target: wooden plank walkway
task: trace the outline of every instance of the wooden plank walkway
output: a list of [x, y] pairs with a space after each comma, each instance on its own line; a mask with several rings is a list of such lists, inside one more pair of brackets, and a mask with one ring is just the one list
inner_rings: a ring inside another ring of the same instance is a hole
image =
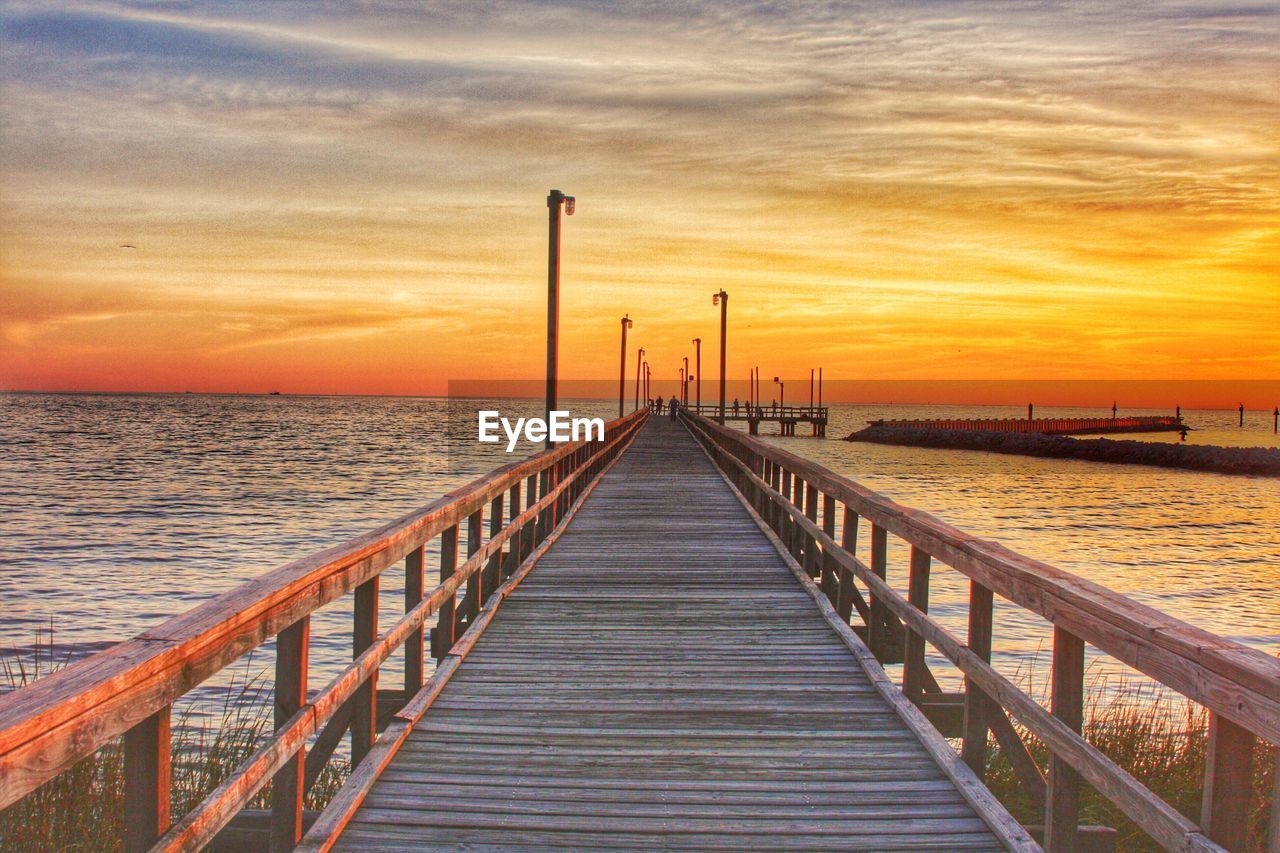
[[995, 836], [870, 679], [770, 542], [681, 425], [654, 417], [522, 585], [511, 596], [369, 793], [338, 843], [338, 849], [716, 847], [766, 846], [771, 849], [1000, 849]]

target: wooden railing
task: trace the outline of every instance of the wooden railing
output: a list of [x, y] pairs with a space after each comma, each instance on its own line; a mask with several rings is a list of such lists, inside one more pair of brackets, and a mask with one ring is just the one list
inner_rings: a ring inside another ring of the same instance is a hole
[[[726, 406], [726, 417], [730, 419], [776, 419], [828, 420], [829, 408], [825, 406], [760, 406], [741, 404], [736, 413], [732, 405]], [[720, 411], [719, 403], [713, 404], [691, 404], [684, 407], [688, 412], [716, 419]]]
[[[564, 444], [493, 471], [420, 510], [344, 544], [285, 565], [112, 648], [0, 699], [0, 809], [10, 804], [123, 734], [126, 849], [198, 849], [212, 839], [268, 782], [272, 783], [271, 835], [273, 849], [291, 849], [301, 837], [303, 795], [349, 728], [353, 766], [358, 766], [375, 741], [379, 667], [403, 644], [405, 694], [412, 698], [424, 684], [425, 620], [438, 612], [431, 653], [443, 659], [465, 627], [477, 620], [488, 595], [527, 561], [575, 501], [628, 444], [648, 413], [640, 411], [606, 425], [604, 440]], [[190, 813], [170, 821], [170, 713], [175, 699], [276, 634], [275, 729], [271, 737]], [[308, 694], [309, 617], [313, 611], [354, 590], [354, 661], [315, 695]], [[405, 614], [381, 636], [377, 635], [379, 575], [402, 560], [405, 571]], [[426, 591], [424, 566], [427, 543], [440, 539], [440, 584]], [[310, 751], [304, 749], [309, 738], [318, 735]]]
[[[1083, 778], [1163, 847], [1180, 850], [1243, 849], [1247, 832], [1256, 738], [1280, 745], [1280, 660], [1209, 633], [1086, 580], [965, 533], [925, 513], [902, 506], [816, 464], [701, 417], [684, 414], [692, 433], [745, 499], [821, 587], [846, 623], [856, 610], [863, 624], [856, 626], [880, 662], [903, 662], [902, 691], [934, 720], [945, 720], [948, 704], [956, 710], [954, 735], [962, 737], [962, 759], [984, 779], [990, 729], [1033, 803], [1042, 811], [1046, 848], [1073, 850], [1077, 840], [1080, 783]], [[1208, 709], [1210, 717], [1202, 812], [1197, 826], [1082, 738], [1085, 642], [1092, 645]], [[994, 593], [1053, 623], [1051, 708], [1047, 710], [990, 665]], [[934, 560], [970, 578], [968, 637], [962, 641], [929, 615], [929, 580]], [[965, 693], [950, 703], [924, 661], [927, 642], [965, 674]], [[906, 598], [887, 583], [889, 534], [911, 546]], [[1009, 713], [1048, 748], [1051, 762], [1046, 780], [1008, 717]], [[870, 567], [855, 556], [859, 517], [870, 523]]]

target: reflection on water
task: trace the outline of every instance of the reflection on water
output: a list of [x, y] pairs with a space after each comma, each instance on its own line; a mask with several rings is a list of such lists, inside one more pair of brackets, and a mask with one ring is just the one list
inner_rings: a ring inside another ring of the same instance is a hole
[[[207, 396], [197, 395], [20, 395], [0, 395], [0, 598], [4, 603], [0, 647], [25, 647], [52, 618], [59, 646], [88, 649], [127, 637], [274, 567], [380, 525], [470, 480], [483, 465], [465, 429], [451, 455], [445, 440], [446, 404], [437, 399]], [[962, 528], [1116, 589], [1200, 626], [1270, 652], [1280, 649], [1280, 482], [1275, 480], [1140, 467], [834, 441], [874, 417], [1017, 416], [1019, 412], [955, 407], [835, 406], [830, 440], [767, 438], [912, 506], [928, 510]], [[318, 685], [350, 658], [350, 597], [337, 601], [313, 618], [313, 684]], [[1268, 415], [1239, 430], [1233, 412], [1184, 412], [1196, 443], [1275, 445]], [[1048, 635], [1040, 618], [1007, 606], [997, 615], [996, 656], [1012, 667], [1034, 655]], [[962, 632], [966, 589], [954, 572], [935, 572], [932, 610]], [[404, 605], [397, 571], [384, 574], [381, 624], [387, 628]], [[616, 403], [573, 403], [574, 414], [612, 416]], [[894, 553], [898, 581], [904, 580], [905, 553]], [[1075, 415], [1075, 410], [1043, 408], [1043, 417]], [[257, 655], [263, 667], [271, 665], [269, 647]]]

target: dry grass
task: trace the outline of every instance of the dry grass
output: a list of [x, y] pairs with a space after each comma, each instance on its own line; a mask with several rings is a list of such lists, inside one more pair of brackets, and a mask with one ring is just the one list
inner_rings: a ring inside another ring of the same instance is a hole
[[[0, 851], [115, 851], [121, 849], [124, 775], [122, 747], [117, 739], [0, 813]], [[215, 707], [189, 707], [173, 725], [171, 807], [174, 818], [187, 812], [237, 768], [270, 732], [271, 692], [262, 675], [254, 675], [250, 658]], [[27, 656], [12, 654], [0, 660], [0, 677], [7, 689], [17, 689], [66, 665], [66, 657], [55, 654], [51, 630], [39, 634], [33, 651]], [[307, 808], [321, 809], [340, 787], [348, 771], [345, 761], [335, 758], [326, 768], [307, 797]], [[270, 785], [250, 802], [249, 808], [269, 808]], [[200, 717], [218, 721], [214, 726], [196, 723]]]
[[[1089, 685], [1084, 728], [1084, 738], [1190, 820], [1199, 821], [1207, 729], [1207, 712], [1192, 703], [1155, 685], [1114, 678], [1094, 678]], [[1085, 784], [1081, 798], [1081, 824], [1115, 827], [1118, 831], [1117, 848], [1123, 851], [1161, 850], [1117, 808]], [[1254, 756], [1255, 781], [1250, 824], [1250, 850], [1266, 849], [1277, 749], [1260, 741]], [[1021, 823], [1036, 824], [1042, 821], [993, 738], [987, 783]], [[1048, 752], [1040, 742], [1018, 726], [1029, 751], [1043, 770], [1047, 772]]]

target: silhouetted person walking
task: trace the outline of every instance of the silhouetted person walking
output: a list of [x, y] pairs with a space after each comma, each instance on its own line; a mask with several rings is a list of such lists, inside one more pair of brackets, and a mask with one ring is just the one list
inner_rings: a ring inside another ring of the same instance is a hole
[[676, 420], [679, 403], [677, 399], [673, 396], [670, 400], [668, 405], [669, 409], [669, 416], [672, 421]]
[[740, 404], [738, 398], [735, 397], [733, 404], [733, 414], [736, 418], [739, 414]]

